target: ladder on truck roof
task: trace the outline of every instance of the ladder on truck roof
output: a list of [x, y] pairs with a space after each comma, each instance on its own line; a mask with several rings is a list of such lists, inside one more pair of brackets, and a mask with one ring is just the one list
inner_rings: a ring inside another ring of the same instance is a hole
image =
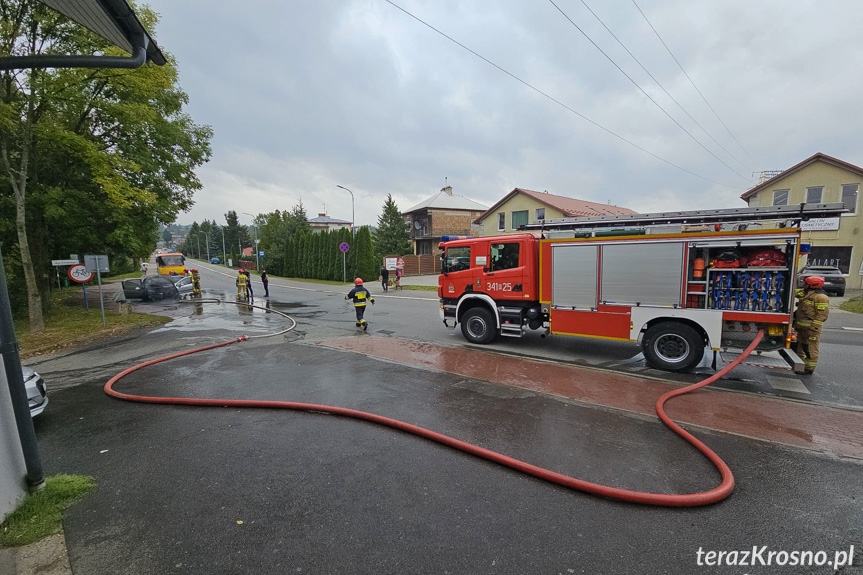
[[531, 231], [548, 231], [581, 229], [585, 231], [598, 229], [657, 226], [691, 226], [717, 224], [724, 225], [744, 225], [756, 222], [769, 221], [778, 221], [780, 228], [798, 227], [800, 222], [814, 218], [836, 217], [847, 211], [842, 202], [828, 204], [805, 204], [781, 206], [769, 206], [640, 214], [625, 214], [543, 220], [535, 223], [519, 226], [518, 230]]

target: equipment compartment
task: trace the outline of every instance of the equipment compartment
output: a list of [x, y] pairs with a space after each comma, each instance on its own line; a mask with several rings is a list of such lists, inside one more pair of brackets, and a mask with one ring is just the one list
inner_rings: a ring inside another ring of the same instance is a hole
[[686, 294], [687, 308], [710, 309], [734, 311], [788, 313], [793, 286], [789, 286], [789, 279], [792, 275], [796, 252], [796, 246], [793, 242], [783, 241], [756, 245], [728, 244], [690, 243]]

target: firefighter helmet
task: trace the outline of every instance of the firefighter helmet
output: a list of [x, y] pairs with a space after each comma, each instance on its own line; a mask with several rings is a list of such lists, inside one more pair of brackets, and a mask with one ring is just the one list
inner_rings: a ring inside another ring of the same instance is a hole
[[818, 289], [824, 286], [825, 280], [823, 277], [817, 276], [809, 276], [804, 278], [804, 282], [810, 287], [814, 289]]
[[354, 285], [361, 285], [363, 284], [363, 280], [360, 278], [356, 278], [354, 283], [356, 284]]
[[190, 270], [194, 273], [198, 273], [198, 269], [196, 268], [192, 268], [192, 270]]

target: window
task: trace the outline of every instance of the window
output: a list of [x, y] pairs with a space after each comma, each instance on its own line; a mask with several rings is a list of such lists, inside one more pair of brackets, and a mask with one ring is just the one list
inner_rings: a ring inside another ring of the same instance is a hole
[[506, 213], [502, 212], [498, 214], [498, 230], [501, 231], [505, 230], [505, 214]]
[[773, 190], [773, 199], [772, 206], [779, 206], [788, 205], [789, 189], [783, 190]]
[[806, 203], [817, 204], [822, 203], [823, 191], [823, 186], [816, 187], [808, 187], [806, 193]]
[[470, 269], [470, 246], [460, 246], [447, 248], [445, 257], [443, 261], [442, 272], [449, 273]]
[[841, 200], [849, 211], [848, 213], [842, 215], [853, 215], [857, 213], [857, 205], [859, 184], [846, 184], [842, 186], [842, 193]]
[[512, 212], [512, 224], [511, 229], [516, 230], [518, 226], [528, 224], [528, 218], [529, 210], [524, 210], [522, 211]]
[[519, 266], [519, 243], [503, 243], [501, 244], [491, 244], [490, 271], [496, 271], [515, 268]]
[[545, 218], [545, 208], [537, 208], [536, 211], [536, 220], [544, 220]]

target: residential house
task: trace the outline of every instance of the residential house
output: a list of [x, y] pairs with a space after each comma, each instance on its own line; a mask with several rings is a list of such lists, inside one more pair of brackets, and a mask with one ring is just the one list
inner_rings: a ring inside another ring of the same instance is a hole
[[802, 223], [803, 242], [811, 245], [811, 252], [799, 264], [838, 266], [848, 278], [847, 287], [863, 287], [863, 215], [860, 204], [860, 187], [863, 180], [863, 168], [821, 153], [817, 153], [792, 167], [780, 172], [769, 172], [770, 177], [741, 195], [750, 207], [780, 205], [793, 205], [807, 203], [834, 203], [843, 202], [849, 211], [840, 217], [814, 220]]
[[319, 233], [323, 231], [330, 231], [342, 229], [346, 229], [350, 230], [352, 222], [340, 220], [328, 216], [324, 213], [319, 213], [318, 217], [312, 218], [307, 220], [311, 227], [314, 233]]
[[630, 209], [551, 194], [547, 191], [540, 192], [520, 188], [516, 188], [476, 219], [475, 223], [482, 226], [482, 236], [489, 236], [516, 233], [518, 226], [539, 221], [569, 217], [583, 217], [607, 215], [636, 214]]
[[437, 248], [442, 236], [453, 235], [479, 235], [479, 229], [472, 225], [473, 221], [486, 210], [486, 206], [454, 193], [451, 186], [445, 186], [440, 192], [402, 213], [406, 225], [410, 226], [410, 237], [416, 255], [437, 254]]

